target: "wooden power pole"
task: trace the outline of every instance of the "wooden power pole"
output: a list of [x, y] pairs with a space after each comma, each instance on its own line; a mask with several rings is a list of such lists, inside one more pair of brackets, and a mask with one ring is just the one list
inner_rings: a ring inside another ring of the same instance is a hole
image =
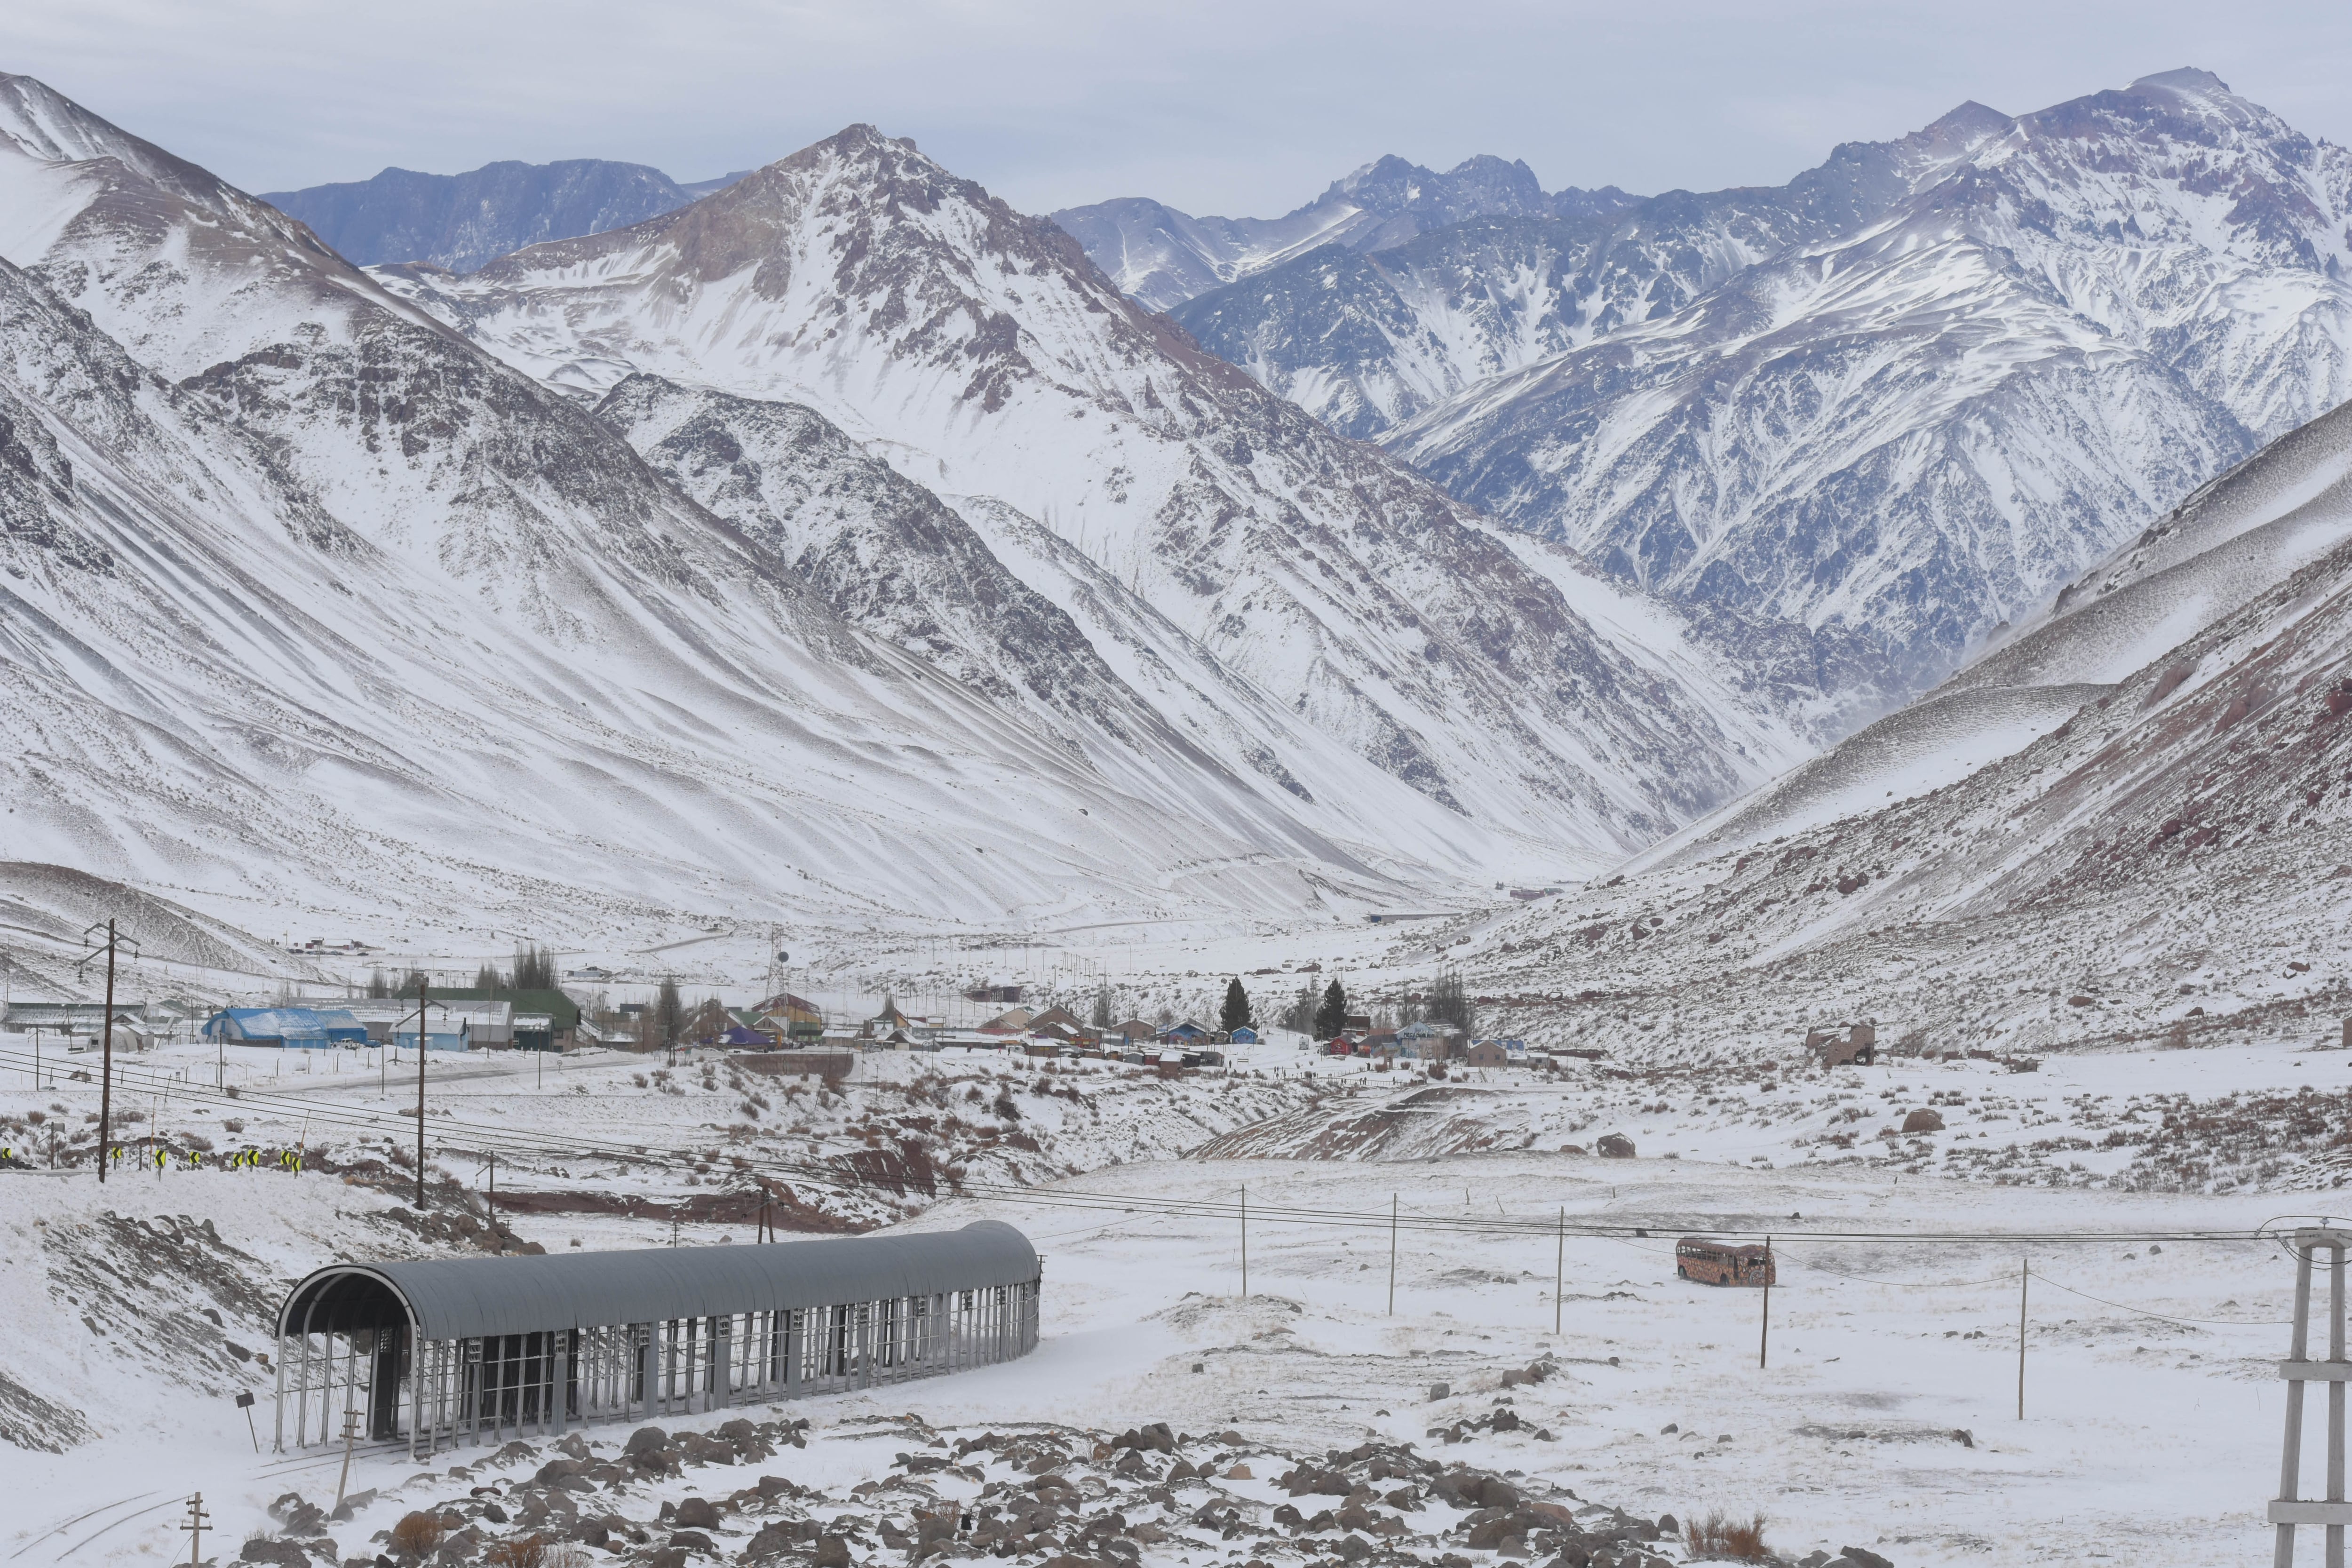
[[99, 1178], [101, 1184], [105, 1182], [110, 1147], [111, 1016], [114, 1004], [116, 964], [116, 923], [110, 918], [107, 923], [107, 975], [102, 1028], [102, 1074]]
[[[104, 1184], [110, 1152], [111, 1019], [115, 997], [117, 952], [120, 943], [115, 919], [110, 919], [104, 925], [107, 970], [102, 1034], [101, 1102], [98, 1154], [100, 1182]], [[94, 925], [83, 932], [85, 943], [100, 928]]]
[[427, 1030], [426, 1013], [428, 982], [420, 971], [418, 982], [419, 1011], [418, 1047], [417, 1125], [415, 1207], [421, 1212], [425, 1206], [425, 1058], [427, 1047]]

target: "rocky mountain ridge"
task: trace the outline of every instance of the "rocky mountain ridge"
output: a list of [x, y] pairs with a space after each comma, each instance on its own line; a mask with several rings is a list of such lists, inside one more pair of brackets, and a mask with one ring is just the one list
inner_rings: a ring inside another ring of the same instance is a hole
[[1498, 216], [1455, 225], [1369, 258], [1320, 251], [1179, 307], [1178, 317], [1209, 347], [1344, 430], [1375, 438], [1457, 495], [1507, 522], [1569, 542], [1612, 572], [1678, 599], [1730, 605], [1761, 619], [1874, 628], [1887, 646], [1879, 677], [1896, 691], [1928, 687], [1997, 625], [2014, 620], [2207, 479], [2352, 393], [2352, 153], [2306, 137], [2203, 71], [2172, 71], [2020, 117], [1969, 104], [1900, 142], [1846, 145], [1785, 188], [1665, 195], [1587, 223]]
[[703, 182], [679, 183], [649, 165], [582, 158], [535, 165], [508, 159], [450, 176], [388, 167], [369, 179], [262, 195], [261, 198], [307, 226], [353, 263], [422, 262], [463, 273], [525, 246], [620, 227], [682, 206], [741, 177], [743, 171]]
[[1546, 193], [1526, 163], [1477, 155], [1441, 174], [1388, 154], [1336, 181], [1318, 198], [1276, 219], [1196, 217], [1147, 198], [1123, 198], [1055, 211], [1051, 218], [1078, 239], [1092, 260], [1126, 293], [1150, 310], [1168, 310], [1200, 294], [1328, 246], [1358, 255], [1390, 249], [1424, 233], [1480, 216], [1586, 217], [1618, 210], [1637, 201], [1614, 186]]

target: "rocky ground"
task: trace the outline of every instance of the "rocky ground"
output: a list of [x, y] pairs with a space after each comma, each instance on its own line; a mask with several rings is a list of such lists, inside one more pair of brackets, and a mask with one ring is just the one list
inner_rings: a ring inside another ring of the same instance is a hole
[[[1160, 1422], [1118, 1433], [1041, 1423], [989, 1430], [937, 1429], [912, 1414], [877, 1417], [817, 1436], [831, 1447], [898, 1447], [890, 1462], [845, 1487], [805, 1479], [809, 1420], [731, 1418], [707, 1433], [647, 1426], [607, 1439], [573, 1433], [544, 1446], [516, 1440], [481, 1458], [348, 1500], [332, 1512], [291, 1491], [270, 1509], [281, 1528], [251, 1535], [237, 1552], [242, 1561], [287, 1568], [450, 1568], [478, 1563], [503, 1568], [554, 1568], [613, 1559], [653, 1568], [716, 1562], [829, 1568], [994, 1559], [1050, 1568], [1139, 1568], [1139, 1564], [1231, 1562], [1244, 1568], [1360, 1564], [1471, 1568], [1476, 1563], [1542, 1563], [1551, 1568], [1642, 1568], [1699, 1558], [1691, 1529], [1671, 1516], [1643, 1518], [1516, 1469], [1504, 1474], [1423, 1456], [1413, 1444], [1372, 1443], [1299, 1456], [1232, 1430], [1193, 1436]], [[1852, 1546], [1837, 1557], [1812, 1552], [1805, 1568], [1888, 1568], [1885, 1557]], [[1517, 1425], [1506, 1395], [1482, 1425], [1496, 1431]], [[1538, 1362], [1521, 1376], [1540, 1381], [1552, 1369]]]

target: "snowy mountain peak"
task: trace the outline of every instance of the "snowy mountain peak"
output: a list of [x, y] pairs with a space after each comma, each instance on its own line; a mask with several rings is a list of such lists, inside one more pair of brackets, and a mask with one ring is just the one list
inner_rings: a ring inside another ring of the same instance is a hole
[[1391, 249], [1426, 232], [1480, 216], [1589, 217], [1620, 210], [1637, 200], [1615, 186], [1546, 193], [1527, 163], [1478, 153], [1442, 174], [1390, 153], [1359, 167], [1328, 186], [1317, 199], [1276, 219], [1195, 217], [1144, 198], [1126, 198], [1056, 212], [1052, 218], [1080, 241], [1091, 259], [1124, 292], [1150, 310], [1167, 310], [1225, 283], [1256, 274], [1331, 245], [1360, 254]]
[[[728, 450], [791, 452], [796, 420], [773, 407], [803, 405], [954, 509], [1097, 642], [1107, 659], [1211, 748], [1304, 802], [1344, 802], [1325, 827], [1447, 858], [1532, 855], [1563, 867], [1603, 856], [1725, 790], [1793, 740], [1776, 697], [1737, 690], [1718, 644], [1599, 581], [1566, 552], [1522, 550], [1398, 466], [1332, 433], [1118, 293], [1064, 229], [1022, 214], [899, 141], [854, 126], [678, 213], [604, 235], [532, 247], [462, 279], [418, 274], [388, 281], [550, 386], [599, 398], [635, 372], [720, 399], [687, 402], [699, 434], [684, 447], [621, 401], [605, 405], [697, 497], [818, 558], [832, 547], [777, 509], [789, 487], [738, 469]], [[893, 636], [948, 608], [892, 611]], [[1662, 639], [1685, 650], [1663, 666], [1648, 651]], [[1146, 625], [1167, 629], [1137, 647], [1130, 634]]]
[[1993, 138], [2008, 133], [2015, 122], [2012, 117], [1970, 99], [1896, 144], [1937, 163], [1947, 163], [1967, 156]]
[[79, 163], [108, 160], [186, 200], [208, 205], [217, 201], [226, 187], [209, 173], [110, 124], [37, 79], [26, 75], [0, 74], [0, 153], [11, 152], [36, 163]]
[[2192, 67], [2175, 69], [2139, 78], [2130, 84], [2132, 89], [2164, 89], [2186, 96], [2235, 96], [2226, 82], [2211, 72]]

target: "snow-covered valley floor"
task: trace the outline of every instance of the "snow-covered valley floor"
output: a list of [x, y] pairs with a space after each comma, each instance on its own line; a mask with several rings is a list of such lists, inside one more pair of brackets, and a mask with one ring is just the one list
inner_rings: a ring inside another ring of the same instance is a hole
[[[1776, 1084], [1727, 1080], [1643, 1124], [1628, 1081], [1447, 1085], [1492, 1097], [1490, 1122], [1543, 1129], [1528, 1146], [1462, 1152], [1412, 1141], [1344, 1158], [1183, 1157], [1359, 1116], [1432, 1092], [1360, 1072], [1308, 1081], [1067, 1075], [1080, 1101], [1034, 1092], [1065, 1078], [992, 1062], [868, 1057], [873, 1079], [795, 1111], [814, 1149], [909, 1113], [908, 1089], [933, 1065], [964, 1076], [950, 1100], [972, 1125], [997, 1116], [962, 1091], [1009, 1089], [1035, 1152], [966, 1160], [977, 1197], [828, 1199], [835, 1220], [944, 1227], [991, 1215], [1020, 1224], [1047, 1259], [1044, 1343], [1023, 1363], [864, 1394], [804, 1399], [755, 1419], [809, 1418], [811, 1441], [731, 1478], [688, 1474], [615, 1494], [609, 1506], [634, 1520], [688, 1493], [731, 1492], [762, 1471], [827, 1487], [885, 1476], [895, 1448], [858, 1437], [874, 1416], [915, 1414], [953, 1439], [1030, 1421], [1117, 1432], [1158, 1420], [1188, 1433], [1238, 1432], [1257, 1453], [1314, 1454], [1381, 1437], [1645, 1516], [1764, 1512], [1785, 1556], [1862, 1544], [1900, 1563], [2231, 1561], [2263, 1550], [2262, 1505], [2275, 1485], [2291, 1267], [2277, 1245], [2241, 1241], [1835, 1242], [1819, 1231], [2161, 1234], [2251, 1228], [2314, 1203], [2263, 1189], [2170, 1194], [1952, 1178], [1957, 1164], [1796, 1147], [1843, 1102], [1897, 1111], [1945, 1094], [1946, 1143], [2070, 1135], [2117, 1116], [2130, 1096], [2178, 1089], [2200, 1103], [2341, 1075], [2344, 1056], [2283, 1049], [2056, 1058], [2029, 1076], [1980, 1062], [1900, 1066]], [[668, 1092], [632, 1082], [643, 1061], [570, 1062], [541, 1089], [532, 1061], [472, 1060], [434, 1079], [436, 1208], [424, 1225], [407, 1217], [390, 1168], [361, 1169], [370, 1135], [324, 1131], [332, 1108], [395, 1102], [400, 1091], [356, 1072], [248, 1082], [231, 1115], [198, 1096], [162, 1110], [166, 1141], [305, 1144], [313, 1168], [116, 1173], [0, 1173], [0, 1306], [10, 1322], [0, 1414], [23, 1433], [80, 1421], [89, 1436], [55, 1454], [12, 1447], [0, 1461], [18, 1506], [0, 1529], [0, 1547], [24, 1563], [171, 1560], [178, 1497], [201, 1487], [233, 1556], [285, 1490], [331, 1502], [335, 1468], [254, 1455], [232, 1393], [254, 1389], [268, 1448], [268, 1377], [235, 1352], [266, 1347], [264, 1318], [288, 1279], [332, 1257], [478, 1250], [484, 1170], [462, 1148], [504, 1128], [500, 1185], [637, 1199], [499, 1215], [517, 1238], [555, 1248], [750, 1242], [749, 1214], [697, 1216], [688, 1198], [744, 1179], [723, 1152], [707, 1173], [677, 1155], [724, 1138], [730, 1091], [682, 1064]], [[1769, 1366], [1758, 1367], [1761, 1296], [1676, 1280], [1672, 1239], [1696, 1228], [1744, 1238], [1779, 1235]], [[479, 1482], [362, 1452], [351, 1484], [381, 1496], [332, 1534], [344, 1556], [372, 1557], [371, 1534]], [[1235, 1543], [1174, 1534], [1141, 1547], [1146, 1564], [1313, 1561], [1335, 1543], [1281, 1531]], [[582, 1145], [643, 1144], [642, 1164], [522, 1152], [566, 1133]], [[1631, 1162], [1559, 1152], [1619, 1125], [1643, 1142]], [[2025, 1420], [2016, 1418], [2019, 1269], [2031, 1266]], [[93, 1086], [68, 1081], [41, 1092], [48, 1121], [79, 1122]], [[1564, 1211], [1567, 1222], [1631, 1224], [1648, 1237], [1544, 1236]], [[34, 1096], [26, 1081], [0, 1094], [19, 1139]], [[1520, 1429], [1443, 1434], [1492, 1415], [1507, 1399]], [[1558, 1374], [1505, 1391], [1502, 1376], [1549, 1356]], [[1250, 1202], [1248, 1300], [1241, 1299], [1240, 1194]], [[1390, 1315], [1388, 1208], [1402, 1215]], [[666, 1425], [710, 1429], [729, 1413]]]

